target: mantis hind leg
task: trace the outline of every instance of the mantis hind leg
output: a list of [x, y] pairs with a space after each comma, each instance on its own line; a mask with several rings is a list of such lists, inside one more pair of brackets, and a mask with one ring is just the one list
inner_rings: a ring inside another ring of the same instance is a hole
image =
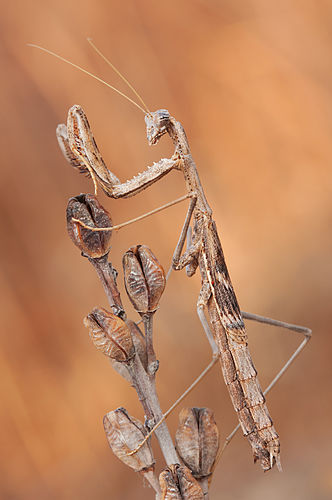
[[312, 335], [312, 330], [306, 327], [301, 326], [273, 319], [259, 315], [242, 311], [241, 310], [242, 317], [245, 319], [267, 324], [267, 325], [274, 326], [287, 329], [304, 335], [304, 338], [298, 347], [293, 353], [265, 390], [264, 395], [267, 394], [278, 381], [288, 368], [291, 364], [304, 348], [309, 341]]

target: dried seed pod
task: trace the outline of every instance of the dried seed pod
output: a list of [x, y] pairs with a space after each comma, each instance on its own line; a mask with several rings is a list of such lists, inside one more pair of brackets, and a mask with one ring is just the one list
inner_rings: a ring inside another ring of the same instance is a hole
[[154, 466], [154, 460], [150, 444], [147, 442], [133, 455], [128, 454], [138, 447], [145, 437], [146, 433], [144, 427], [140, 421], [130, 416], [124, 408], [119, 408], [108, 413], [104, 417], [103, 422], [106, 435], [110, 446], [114, 454], [124, 463], [138, 472], [145, 470], [151, 470]]
[[204, 500], [204, 494], [199, 484], [186, 467], [178, 464], [170, 466], [162, 471], [159, 477], [159, 480], [162, 494], [161, 495], [161, 499], [166, 500]]
[[102, 231], [98, 232], [92, 231], [83, 227], [72, 219], [78, 219], [83, 223], [93, 228], [104, 227], [112, 227], [112, 221], [109, 214], [100, 204], [95, 196], [90, 194], [83, 194], [78, 196], [71, 198], [68, 203], [66, 212], [67, 226], [68, 233], [73, 242], [81, 251], [85, 255], [93, 259], [97, 259], [107, 254], [109, 247], [109, 243], [111, 236], [111, 231]]
[[123, 256], [124, 280], [127, 293], [134, 307], [141, 315], [155, 312], [166, 284], [166, 280], [164, 270], [150, 249], [146, 246], [142, 245], [138, 245], [129, 249]]
[[117, 316], [103, 308], [95, 308], [89, 315], [84, 318], [84, 324], [89, 330], [90, 336], [96, 348], [112, 359], [113, 359], [119, 362], [127, 362], [134, 357], [135, 350], [130, 331], [125, 322]]
[[191, 471], [194, 477], [200, 479], [205, 477], [211, 474], [212, 468], [217, 455], [219, 444], [219, 433], [214, 419], [213, 412], [207, 408], [185, 408], [180, 412], [179, 419], [179, 425], [175, 438], [177, 450], [182, 460]]

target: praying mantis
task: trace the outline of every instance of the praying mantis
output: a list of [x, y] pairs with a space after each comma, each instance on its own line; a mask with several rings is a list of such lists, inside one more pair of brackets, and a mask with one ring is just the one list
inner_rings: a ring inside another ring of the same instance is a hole
[[[241, 311], [232, 284], [225, 261], [215, 222], [201, 183], [195, 163], [191, 155], [187, 138], [183, 126], [165, 109], [160, 109], [154, 112], [149, 111], [142, 99], [124, 77], [120, 74], [129, 87], [135, 92], [143, 107], [108, 84], [106, 84], [135, 104], [145, 115], [147, 138], [149, 145], [156, 145], [165, 134], [169, 136], [174, 145], [174, 153], [171, 158], [160, 160], [129, 180], [122, 182], [107, 168], [96, 144], [86, 114], [78, 104], [70, 108], [66, 125], [61, 123], [57, 129], [57, 136], [61, 150], [71, 165], [92, 178], [96, 193], [98, 183], [108, 197], [117, 199], [135, 196], [174, 170], [182, 174], [185, 182], [186, 194], [178, 199], [130, 221], [130, 223], [157, 212], [174, 204], [189, 199], [189, 206], [178, 242], [173, 255], [172, 267], [175, 271], [185, 269], [188, 276], [192, 276], [198, 268], [201, 276], [201, 288], [197, 303], [197, 312], [212, 349], [212, 355], [215, 360], [220, 359], [223, 375], [233, 406], [240, 424], [226, 439], [226, 445], [240, 426], [251, 447], [255, 461], [259, 462], [265, 472], [275, 465], [281, 470], [279, 437], [275, 429], [266, 404], [265, 395], [275, 384], [311, 338], [311, 329], [278, 321]], [[304, 334], [304, 338], [299, 346], [265, 391], [261, 389], [250, 353], [244, 319], [251, 320], [282, 327]], [[95, 49], [119, 75], [117, 70], [99, 51], [90, 40]], [[55, 54], [50, 53], [89, 74], [85, 70]], [[110, 232], [110, 228], [99, 228], [94, 230]], [[128, 223], [112, 227], [114, 231]], [[187, 249], [182, 252], [187, 238]], [[78, 220], [83, 227], [90, 228]]]

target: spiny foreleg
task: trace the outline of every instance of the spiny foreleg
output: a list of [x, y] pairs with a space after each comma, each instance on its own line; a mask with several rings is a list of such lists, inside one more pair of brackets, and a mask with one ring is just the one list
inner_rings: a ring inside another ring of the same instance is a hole
[[61, 124], [57, 127], [57, 138], [61, 149], [66, 159], [71, 165], [82, 173], [88, 174], [93, 180], [96, 194], [98, 182], [107, 195], [113, 198], [125, 198], [133, 196], [137, 194], [159, 180], [173, 169], [178, 169], [181, 161], [177, 155], [169, 159], [162, 159], [127, 181], [122, 183], [107, 167], [98, 148], [90, 127], [86, 114], [79, 105], [74, 105], [69, 110], [68, 114], [67, 125]]

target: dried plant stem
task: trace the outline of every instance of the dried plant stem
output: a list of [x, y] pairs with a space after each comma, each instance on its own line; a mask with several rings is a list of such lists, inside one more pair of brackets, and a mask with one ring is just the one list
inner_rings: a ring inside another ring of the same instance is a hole
[[140, 444], [138, 448], [134, 452], [138, 451], [142, 445], [146, 442], [153, 433], [157, 433], [159, 427], [163, 424], [166, 419], [180, 403], [199, 383], [211, 369], [219, 359], [218, 357], [212, 359], [208, 365], [200, 374], [194, 381], [181, 395], [163, 415], [161, 419], [157, 423], [151, 430]]
[[[145, 413], [149, 427], [153, 427], [153, 425], [161, 420], [163, 416], [156, 390], [155, 383], [155, 377], [149, 377], [146, 372], [138, 356], [135, 357], [129, 369], [132, 378], [132, 382]], [[158, 428], [155, 433], [166, 462], [169, 465], [180, 462], [177, 454], [171, 437], [165, 421]]]
[[122, 303], [118, 289], [116, 283], [116, 272], [112, 266], [108, 259], [107, 255], [106, 255], [98, 259], [89, 258], [90, 263], [93, 265], [102, 284], [110, 306], [115, 314], [119, 314], [119, 312], [124, 312]]
[[198, 481], [200, 486], [201, 486], [204, 496], [204, 500], [209, 500], [209, 494], [208, 490], [209, 486], [209, 478], [206, 477]]
[[143, 316], [143, 322], [145, 330], [146, 346], [148, 364], [147, 367], [147, 371], [150, 377], [154, 378], [159, 364], [157, 360], [153, 345], [153, 314], [149, 313]]
[[159, 482], [154, 472], [155, 471], [146, 471], [148, 472], [144, 472], [143, 476], [149, 483], [156, 493], [155, 499], [158, 500], [160, 500], [161, 496], [161, 492]]

